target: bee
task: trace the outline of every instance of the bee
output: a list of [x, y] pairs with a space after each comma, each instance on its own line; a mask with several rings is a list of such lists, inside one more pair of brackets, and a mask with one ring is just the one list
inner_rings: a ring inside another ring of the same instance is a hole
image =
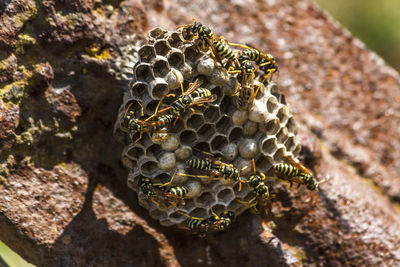
[[[206, 88], [200, 88], [200, 82], [197, 78], [194, 83], [190, 84], [188, 90], [184, 91], [182, 82], [180, 80], [175, 70], [174, 73], [178, 80], [180, 84], [181, 92], [182, 92], [181, 96], [168, 107], [157, 112], [160, 113], [164, 112], [170, 109], [172, 114], [176, 118], [175, 123], [179, 117], [183, 115], [191, 106], [198, 105], [200, 106], [206, 103], [214, 102], [217, 98], [216, 94], [212, 94], [210, 90]], [[172, 97], [170, 96], [176, 97], [176, 94], [170, 94], [165, 97]], [[191, 108], [192, 112], [195, 111]]]
[[289, 181], [290, 185], [294, 182], [306, 185], [307, 189], [312, 190], [318, 190], [319, 184], [325, 181], [325, 179], [318, 181], [313, 175], [310, 170], [309, 170], [304, 166], [296, 161], [291, 157], [285, 157], [291, 163], [281, 163], [273, 165], [273, 169], [278, 173], [286, 177], [284, 179]]
[[197, 150], [193, 150], [198, 152], [198, 154], [204, 158], [199, 158], [191, 159], [186, 161], [186, 166], [193, 169], [203, 170], [208, 172], [209, 176], [186, 174], [183, 173], [179, 175], [188, 176], [200, 178], [210, 178], [210, 176], [214, 176], [213, 180], [217, 180], [221, 178], [232, 181], [239, 181], [239, 192], [241, 189], [241, 184], [246, 182], [240, 178], [240, 171], [231, 164], [226, 163], [222, 162], [220, 158], [216, 158], [213, 154]]
[[270, 204], [271, 195], [270, 197], [268, 186], [264, 182], [266, 176], [262, 173], [256, 171], [255, 163], [253, 158], [252, 162], [253, 168], [253, 175], [247, 180], [247, 184], [252, 187], [255, 195], [252, 199], [246, 202], [236, 199], [236, 201], [249, 207], [252, 213], [258, 213], [264, 218], [266, 218], [265, 207]]
[[185, 204], [184, 198], [191, 189], [187, 186], [179, 185], [181, 186], [173, 186], [166, 189], [165, 187], [170, 185], [175, 176], [177, 169], [175, 171], [170, 180], [170, 181], [164, 184], [154, 184], [149, 178], [145, 177], [140, 177], [138, 183], [139, 187], [144, 194], [154, 203], [159, 207], [160, 207], [159, 201], [168, 208], [172, 206], [182, 208]]
[[201, 237], [204, 237], [208, 233], [223, 231], [227, 229], [232, 223], [234, 218], [234, 212], [230, 211], [226, 211], [222, 212], [219, 216], [211, 209], [210, 210], [213, 215], [208, 218], [203, 218], [193, 217], [185, 213], [180, 211], [176, 211], [176, 212], [185, 216], [189, 218], [186, 223], [188, 227], [181, 227], [184, 229], [190, 230], [197, 234]]

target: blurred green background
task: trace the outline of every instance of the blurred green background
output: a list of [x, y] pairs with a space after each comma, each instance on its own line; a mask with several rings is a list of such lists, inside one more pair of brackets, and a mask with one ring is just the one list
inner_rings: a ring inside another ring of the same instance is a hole
[[373, 50], [383, 57], [388, 64], [392, 66], [398, 71], [400, 71], [400, 0], [382, 0], [378, 1], [372, 0], [313, 0], [317, 3], [326, 11], [330, 14], [352, 33], [356, 37], [364, 42], [369, 49]]
[[3, 243], [0, 240], [0, 266], [3, 267], [5, 263], [11, 267], [28, 267], [35, 266], [28, 263], [17, 254], [10, 249]]
[[[379, 1], [367, 0], [313, 0], [317, 3], [337, 20], [345, 27], [348, 28], [353, 35], [363, 41], [369, 49], [373, 50], [385, 59], [388, 64], [400, 71], [400, 0], [383, 0]], [[34, 266], [27, 263], [0, 241], [0, 257], [10, 266], [22, 266]]]

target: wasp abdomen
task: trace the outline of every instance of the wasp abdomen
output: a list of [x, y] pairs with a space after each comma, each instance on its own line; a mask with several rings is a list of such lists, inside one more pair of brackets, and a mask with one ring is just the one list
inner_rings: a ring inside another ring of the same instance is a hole
[[284, 163], [280, 163], [282, 164], [277, 164], [273, 165], [273, 168], [278, 172], [289, 177], [294, 177], [298, 176], [301, 172], [301, 171], [297, 169], [293, 166], [290, 164]]
[[186, 195], [190, 190], [191, 189], [187, 186], [174, 186], [176, 187], [172, 187], [167, 190], [168, 192], [183, 198], [183, 197], [187, 196]]

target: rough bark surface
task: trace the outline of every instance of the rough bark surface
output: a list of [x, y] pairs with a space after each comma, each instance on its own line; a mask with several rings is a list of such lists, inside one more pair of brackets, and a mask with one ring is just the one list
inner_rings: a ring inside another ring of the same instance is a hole
[[[301, 0], [261, 1], [158, 1], [152, 0], [66, 1], [13, 0], [0, 3], [0, 239], [27, 260], [37, 265], [60, 266], [104, 265], [109, 266], [169, 266], [224, 265], [228, 266], [326, 265], [400, 265], [400, 138], [400, 76], [310, 2]], [[304, 146], [302, 154], [304, 162], [321, 178], [326, 177], [328, 181], [320, 185], [319, 202], [315, 205], [310, 204], [314, 195], [303, 188], [289, 190], [284, 186], [278, 188], [270, 222], [265, 222], [249, 213], [240, 216], [229, 230], [203, 239], [169, 228], [162, 227], [148, 216], [146, 210], [138, 206], [135, 193], [126, 186], [127, 171], [120, 164], [121, 145], [112, 139], [113, 124], [122, 98], [122, 90], [129, 82], [119, 62], [128, 56], [123, 48], [130, 44], [146, 40], [146, 31], [155, 26], [172, 29], [178, 25], [190, 23], [192, 16], [212, 27], [216, 33], [234, 42], [248, 43], [277, 56], [280, 69], [279, 85], [296, 117], [300, 129], [298, 135]]]

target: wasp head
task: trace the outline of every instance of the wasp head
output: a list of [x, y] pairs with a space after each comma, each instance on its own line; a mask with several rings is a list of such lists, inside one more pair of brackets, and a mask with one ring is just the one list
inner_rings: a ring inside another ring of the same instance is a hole
[[227, 218], [231, 220], [235, 219], [234, 218], [234, 212], [230, 211], [224, 211], [221, 215], [221, 217]]
[[199, 33], [201, 27], [203, 26], [202, 23], [198, 22], [194, 22], [194, 26], [193, 24], [192, 29], [193, 33]]

